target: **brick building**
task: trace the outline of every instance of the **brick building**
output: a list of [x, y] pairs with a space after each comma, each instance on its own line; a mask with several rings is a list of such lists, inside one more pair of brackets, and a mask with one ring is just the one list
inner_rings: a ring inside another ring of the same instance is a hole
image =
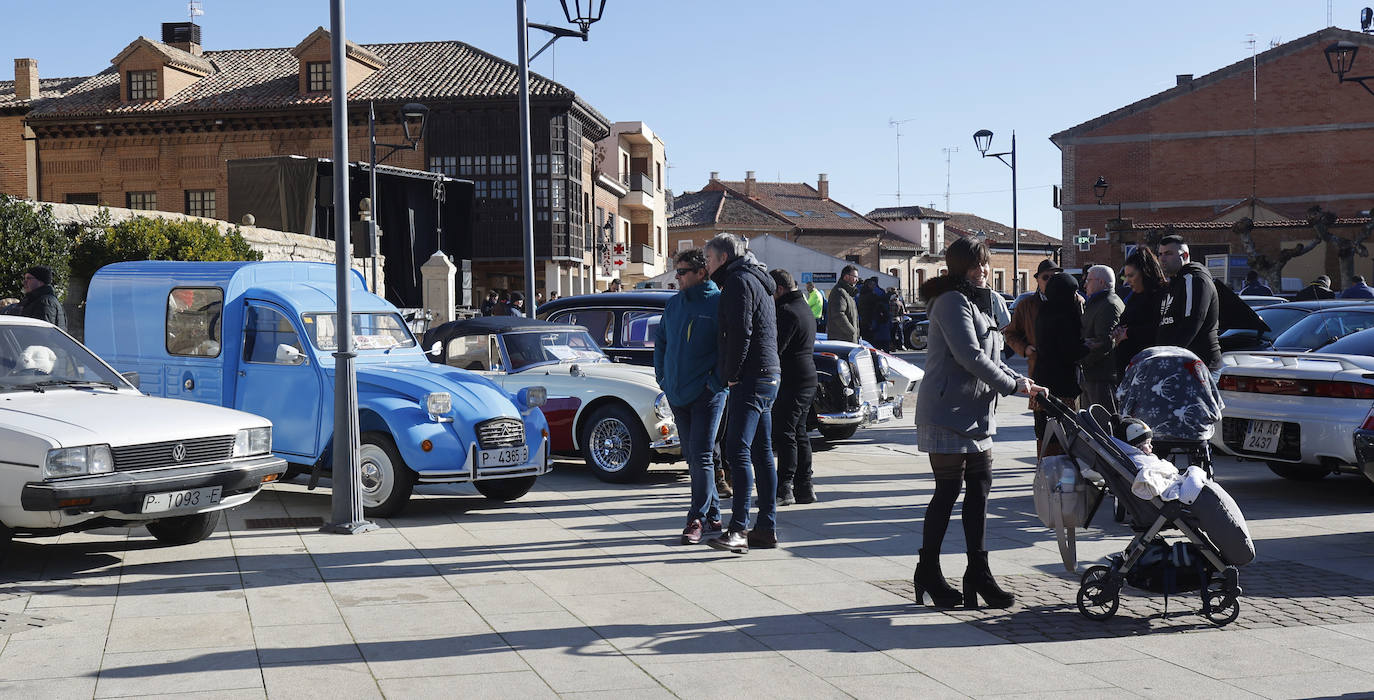
[[755, 235], [772, 234], [814, 250], [875, 269], [882, 269], [880, 247], [885, 230], [859, 213], [829, 198], [829, 177], [821, 173], [815, 186], [807, 183], [761, 182], [749, 170], [744, 181], [722, 181], [714, 171], [707, 185], [700, 191], [675, 196], [672, 216], [668, 221], [669, 248], [674, 251], [702, 245], [717, 233], [730, 232], [749, 238]]
[[[1329, 72], [1323, 49], [1335, 41], [1351, 41], [1374, 54], [1374, 36], [1329, 27], [1199, 77], [1179, 74], [1174, 87], [1053, 135], [1050, 140], [1062, 150], [1062, 211], [1066, 266], [1092, 262], [1120, 265], [1126, 246], [1144, 241], [1146, 231], [1158, 231], [1170, 223], [1187, 232], [1192, 246], [1204, 245], [1210, 254], [1243, 256], [1247, 253], [1229, 223], [1238, 219], [1288, 221], [1285, 225], [1256, 226], [1252, 232], [1260, 253], [1273, 260], [1281, 250], [1313, 239], [1313, 230], [1301, 224], [1309, 207], [1316, 205], [1348, 222], [1374, 205], [1374, 187], [1367, 174], [1374, 169], [1374, 98], [1354, 85], [1342, 84]], [[1324, 243], [1302, 259], [1303, 277], [1321, 270], [1336, 276], [1336, 247]], [[1100, 205], [1092, 189], [1099, 176], [1111, 185]], [[1070, 244], [1081, 231], [1094, 241], [1085, 252]], [[1356, 272], [1369, 278], [1374, 270], [1368, 258], [1359, 258]], [[1356, 65], [1356, 73], [1371, 72]]]
[[[163, 42], [140, 37], [114, 55], [111, 67], [87, 77], [40, 80], [34, 59], [16, 60], [16, 81], [0, 84], [0, 192], [55, 202], [96, 203], [224, 218], [227, 208], [227, 160], [275, 155], [332, 156], [329, 33], [319, 27], [293, 48], [203, 51], [198, 25], [163, 24]], [[517, 70], [514, 65], [458, 40], [347, 46], [350, 160], [367, 161], [367, 103], [376, 102], [378, 142], [403, 143], [397, 109], [406, 102], [421, 102], [431, 109], [420, 150], [398, 152], [386, 164], [453, 175], [476, 183], [477, 220], [470, 243], [475, 290], [523, 287], [518, 164]], [[566, 86], [531, 74], [536, 266], [540, 286], [567, 293], [590, 289], [594, 145], [611, 134], [611, 123]]]
[[[664, 272], [668, 266], [667, 209], [668, 194], [664, 180], [666, 149], [660, 137], [641, 121], [612, 123], [609, 136], [596, 144], [594, 172], [596, 176], [593, 223], [602, 244], [597, 252], [598, 289], [604, 287], [611, 277], [619, 277], [628, 285], [654, 277]], [[621, 266], [617, 267], [613, 253], [617, 245], [622, 246]]]

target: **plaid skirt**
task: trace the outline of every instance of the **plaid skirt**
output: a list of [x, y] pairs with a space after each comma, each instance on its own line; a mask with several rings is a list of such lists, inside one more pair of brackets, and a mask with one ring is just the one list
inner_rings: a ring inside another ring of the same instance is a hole
[[978, 439], [963, 435], [939, 426], [929, 425], [917, 425], [917, 449], [923, 452], [948, 454], [961, 453], [974, 453], [992, 450], [993, 440], [991, 436]]

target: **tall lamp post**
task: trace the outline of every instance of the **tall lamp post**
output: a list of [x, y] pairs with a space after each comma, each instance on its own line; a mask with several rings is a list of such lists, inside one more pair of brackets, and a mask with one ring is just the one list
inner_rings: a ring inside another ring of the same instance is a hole
[[[417, 150], [419, 140], [423, 137], [427, 114], [429, 110], [427, 106], [417, 103], [407, 103], [401, 108], [402, 124], [406, 144], [394, 144], [378, 143], [376, 137], [376, 127], [375, 104], [369, 101], [369, 139], [370, 149], [369, 192], [370, 198], [369, 205], [370, 219], [369, 234], [372, 280], [372, 292], [376, 294], [378, 287], [378, 219], [376, 166], [400, 150]], [[391, 149], [379, 159], [377, 153], [378, 146]]]
[[333, 126], [333, 180], [334, 192], [336, 312], [335, 335], [336, 340], [334, 403], [333, 464], [331, 475], [331, 520], [320, 531], [341, 534], [356, 534], [379, 528], [376, 524], [364, 520], [361, 496], [361, 471], [358, 459], [360, 435], [358, 418], [353, 339], [351, 331], [351, 241], [349, 227], [349, 201], [348, 172], [345, 32], [343, 0], [331, 0], [331, 106]]
[[[524, 236], [523, 253], [526, 298], [525, 311], [529, 318], [535, 318], [535, 291], [531, 147], [530, 113], [529, 63], [560, 38], [577, 37], [587, 42], [589, 27], [601, 18], [606, 0], [571, 0], [560, 0], [567, 22], [579, 26], [578, 30], [527, 22], [527, 0], [516, 0], [518, 47], [520, 141], [521, 215]], [[528, 52], [528, 32], [531, 28], [545, 31], [553, 36], [531, 56]]]
[[[994, 157], [1010, 167], [1012, 172], [1012, 209], [1013, 229], [1012, 233], [1013, 245], [1013, 273], [1012, 278], [1013, 296], [1019, 295], [1020, 291], [1019, 244], [1019, 230], [1017, 216], [1017, 177], [1016, 154], [1016, 138], [1013, 130], [1011, 138], [1011, 151], [996, 153], [988, 153], [994, 133], [989, 130], [983, 129], [976, 132], [973, 136], [976, 147], [984, 158], [989, 157]], [[1009, 160], [1003, 156], [1010, 156]]]

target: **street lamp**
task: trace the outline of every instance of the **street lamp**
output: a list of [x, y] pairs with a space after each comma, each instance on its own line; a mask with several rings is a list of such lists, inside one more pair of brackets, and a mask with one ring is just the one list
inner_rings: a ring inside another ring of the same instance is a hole
[[593, 277], [593, 291], [596, 291], [596, 270], [601, 264], [602, 256], [601, 251], [609, 248], [613, 239], [614, 225], [614, 213], [607, 211], [606, 219], [604, 223], [600, 228], [599, 234], [594, 242], [593, 247], [594, 257], [592, 269]]
[[[1013, 250], [1013, 273], [1012, 278], [1013, 296], [1020, 294], [1019, 241], [1020, 235], [1017, 216], [1017, 192], [1016, 135], [1012, 131], [1010, 151], [998, 153], [988, 153], [994, 135], [992, 131], [983, 129], [976, 132], [973, 136], [976, 147], [983, 157], [994, 157], [1010, 167], [1012, 172], [1012, 210], [1013, 228], [1012, 234]], [[1009, 160], [1003, 156], [1011, 156]]]
[[[1092, 186], [1098, 205], [1102, 205], [1106, 194], [1110, 186], [1104, 176], [1098, 176], [1096, 183]], [[1122, 220], [1122, 204], [1118, 198], [1117, 207], [1117, 221]]]
[[[590, 25], [600, 20], [606, 0], [573, 0], [570, 8], [568, 0], [560, 0], [568, 23], [577, 25], [579, 30], [527, 22], [527, 0], [516, 0], [519, 74], [520, 155], [519, 160], [521, 183], [521, 216], [524, 236], [523, 251], [526, 299], [531, 301], [525, 305], [526, 316], [534, 318], [536, 311], [534, 302], [535, 293], [533, 219], [530, 114], [529, 63], [560, 38], [577, 37], [587, 42]], [[528, 52], [528, 31], [532, 28], [541, 30], [553, 35], [532, 57]]]
[[[370, 224], [369, 228], [372, 280], [372, 292], [377, 293], [378, 267], [378, 220], [376, 170], [377, 164], [401, 150], [417, 150], [419, 140], [423, 137], [424, 128], [429, 110], [427, 106], [417, 103], [407, 103], [401, 109], [402, 122], [405, 144], [394, 144], [378, 143], [376, 139], [376, 129], [375, 104], [369, 101], [369, 135], [370, 153], [369, 186], [370, 202], [369, 200]], [[389, 148], [388, 152], [379, 159], [377, 155], [378, 146]]]

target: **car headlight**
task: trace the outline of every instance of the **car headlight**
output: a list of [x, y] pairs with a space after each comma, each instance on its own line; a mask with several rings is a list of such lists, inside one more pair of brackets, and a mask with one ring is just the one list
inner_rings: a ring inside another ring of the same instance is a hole
[[92, 445], [88, 446], [54, 449], [49, 451], [42, 469], [42, 475], [44, 479], [106, 473], [111, 473], [114, 469], [112, 454], [108, 445]]
[[877, 355], [878, 361], [878, 368], [882, 379], [891, 376], [889, 360], [886, 355], [879, 354]]
[[547, 403], [547, 389], [543, 386], [529, 386], [521, 389], [517, 392], [516, 399], [518, 404], [527, 408], [534, 408], [541, 407]]
[[673, 414], [665, 393], [659, 393], [655, 400], [655, 412], [659, 419], [664, 420], [672, 420]]
[[424, 403], [431, 420], [440, 421], [451, 413], [452, 409], [452, 396], [447, 392], [434, 392], [426, 395]]
[[837, 359], [837, 374], [842, 385], [847, 385], [851, 384], [852, 374], [848, 361], [844, 359]]
[[239, 430], [236, 434], [232, 454], [234, 458], [270, 452], [271, 448], [271, 427], [260, 427]]

